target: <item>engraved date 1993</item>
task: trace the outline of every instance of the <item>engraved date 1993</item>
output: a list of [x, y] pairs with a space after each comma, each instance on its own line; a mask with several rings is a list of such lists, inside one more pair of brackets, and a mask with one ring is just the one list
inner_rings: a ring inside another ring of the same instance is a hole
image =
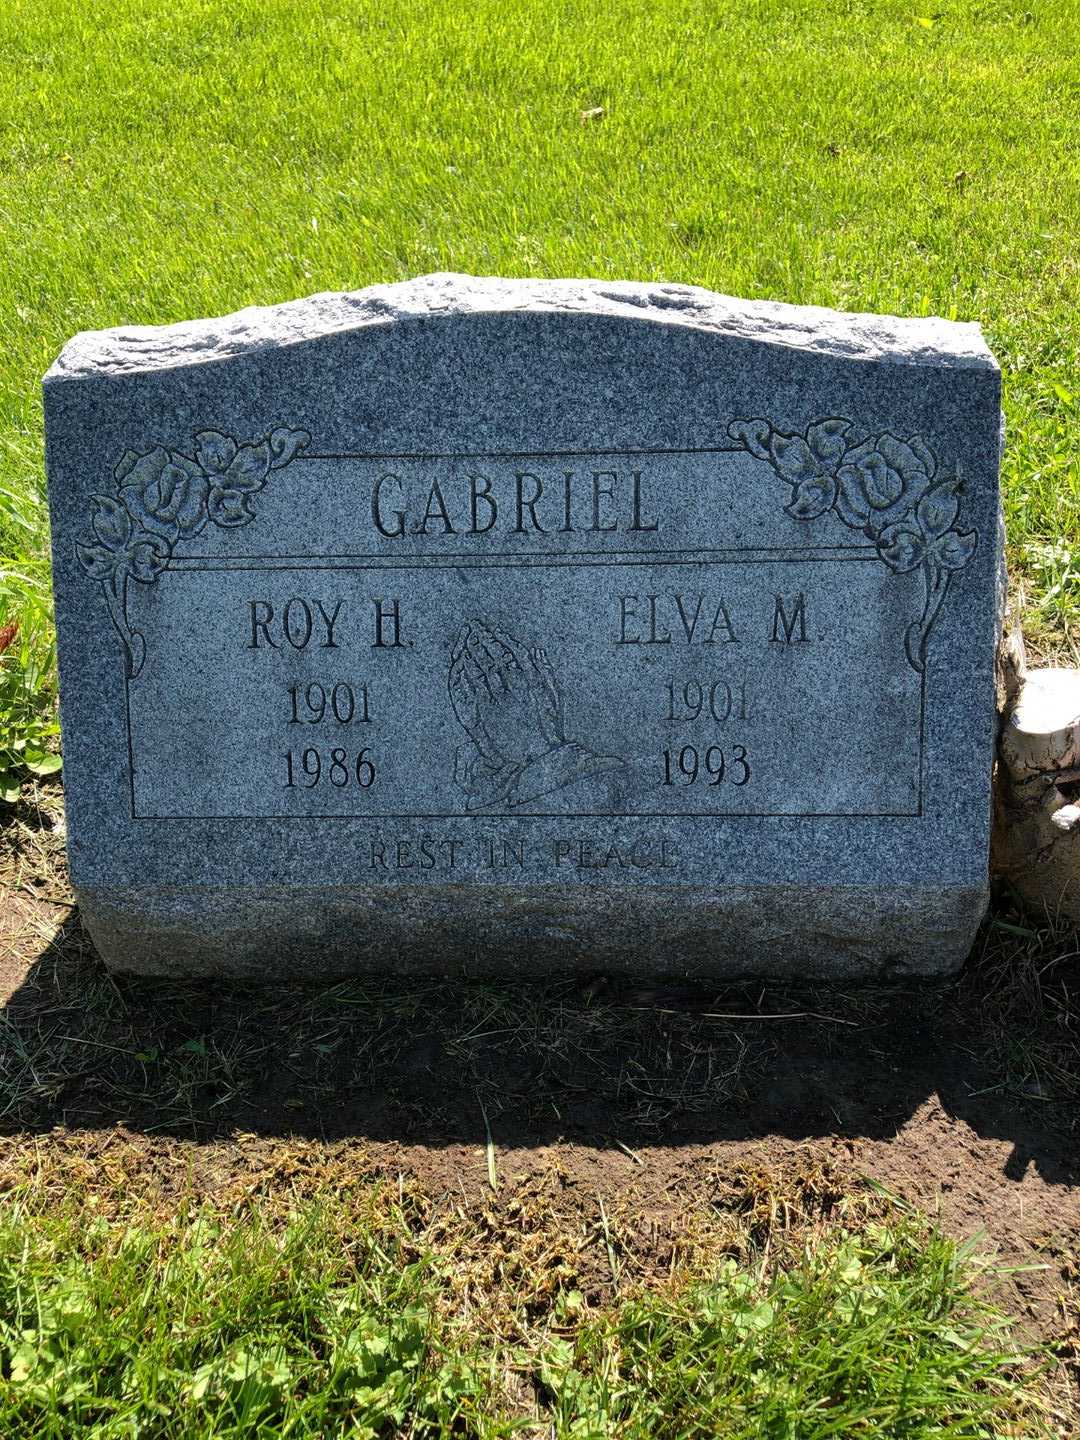
[[[746, 723], [750, 718], [750, 703], [746, 678], [709, 677], [704, 680], [671, 678], [664, 686], [663, 723], [687, 726], [722, 726], [733, 720]], [[662, 753], [662, 786], [687, 786], [702, 785], [713, 788], [726, 784], [741, 787], [749, 783], [753, 774], [747, 747], [741, 743], [728, 743], [671, 743]]]
[[737, 744], [728, 748], [715, 744], [705, 747], [685, 744], [680, 747], [666, 748], [663, 753], [664, 786], [704, 784], [710, 787], [717, 787], [726, 783], [738, 787], [748, 784], [752, 777], [749, 755], [745, 745]]

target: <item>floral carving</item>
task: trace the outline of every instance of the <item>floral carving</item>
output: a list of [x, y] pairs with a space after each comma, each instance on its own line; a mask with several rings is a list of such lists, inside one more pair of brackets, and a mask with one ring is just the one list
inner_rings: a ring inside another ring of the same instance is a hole
[[177, 542], [197, 536], [209, 523], [222, 528], [242, 527], [256, 518], [252, 497], [263, 488], [270, 472], [288, 465], [311, 438], [305, 431], [280, 428], [260, 440], [243, 443], [216, 431], [204, 430], [195, 435], [193, 457], [158, 446], [144, 453], [127, 451], [115, 469], [116, 493], [93, 495], [92, 539], [75, 547], [85, 572], [100, 583], [114, 624], [124, 643], [128, 677], [135, 678], [145, 659], [145, 638], [127, 622], [128, 582], [152, 583], [167, 566]]
[[928, 634], [945, 598], [951, 575], [965, 566], [976, 550], [977, 532], [958, 528], [962, 485], [958, 473], [941, 478], [934, 454], [919, 435], [903, 440], [887, 432], [858, 440], [852, 437], [853, 422], [835, 416], [812, 423], [804, 433], [785, 433], [763, 419], [735, 419], [727, 432], [745, 451], [768, 463], [790, 490], [787, 513], [800, 520], [812, 520], [831, 510], [848, 526], [872, 540], [882, 561], [897, 574], [920, 570], [925, 588], [922, 616], [908, 627], [905, 637], [906, 654], [915, 671], [924, 671]]

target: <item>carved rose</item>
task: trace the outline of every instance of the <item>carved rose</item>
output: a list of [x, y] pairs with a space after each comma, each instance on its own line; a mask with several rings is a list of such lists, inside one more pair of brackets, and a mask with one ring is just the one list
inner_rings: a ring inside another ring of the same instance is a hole
[[89, 576], [100, 582], [114, 624], [125, 645], [128, 677], [137, 677], [145, 657], [145, 638], [131, 627], [127, 615], [128, 579], [150, 584], [167, 567], [176, 541], [198, 535], [209, 521], [223, 527], [238, 527], [255, 519], [250, 497], [264, 486], [270, 470], [286, 467], [310, 441], [309, 432], [280, 427], [261, 440], [243, 444], [217, 431], [205, 430], [195, 436], [195, 456], [188, 456], [159, 446], [142, 453], [127, 451], [114, 471], [117, 487], [116, 496], [94, 495], [93, 542], [76, 544], [77, 557]]
[[159, 536], [171, 544], [182, 536], [186, 538], [197, 534], [206, 524], [206, 501], [209, 485], [199, 466], [187, 457], [157, 447], [141, 456], [129, 451], [115, 470], [119, 496], [135, 524], [151, 534]]
[[865, 528], [874, 539], [913, 509], [932, 481], [936, 469], [934, 457], [921, 439], [915, 435], [905, 442], [886, 432], [848, 450], [837, 472], [838, 489], [837, 510], [844, 522], [856, 528]]
[[904, 641], [910, 662], [918, 672], [924, 668], [927, 637], [944, 598], [950, 573], [963, 569], [976, 550], [977, 533], [957, 530], [961, 490], [959, 476], [935, 482], [937, 463], [927, 444], [917, 435], [903, 440], [888, 432], [852, 444], [846, 439], [852, 423], [839, 417], [814, 422], [804, 434], [786, 434], [760, 418], [732, 420], [727, 433], [757, 459], [766, 461], [791, 490], [787, 512], [798, 520], [812, 520], [832, 509], [848, 527], [874, 540], [880, 559], [896, 573], [922, 570], [925, 596], [922, 618], [910, 627]]

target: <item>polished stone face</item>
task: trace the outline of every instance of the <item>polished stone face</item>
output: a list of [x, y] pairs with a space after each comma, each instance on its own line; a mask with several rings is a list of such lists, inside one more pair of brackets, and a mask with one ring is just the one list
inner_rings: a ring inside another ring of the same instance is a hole
[[45, 381], [72, 874], [90, 930], [110, 965], [134, 970], [285, 974], [417, 966], [466, 969], [603, 967], [672, 974], [887, 974], [949, 970], [962, 960], [985, 901], [1000, 552], [998, 517], [999, 374], [975, 327], [745, 304], [687, 288], [439, 277], [184, 326], [75, 337]]

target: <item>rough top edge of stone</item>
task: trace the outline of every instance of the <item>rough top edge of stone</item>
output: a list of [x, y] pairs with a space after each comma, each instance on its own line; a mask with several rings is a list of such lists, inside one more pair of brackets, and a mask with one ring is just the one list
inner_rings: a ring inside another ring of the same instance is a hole
[[323, 336], [410, 318], [510, 313], [521, 310], [606, 315], [686, 327], [726, 336], [860, 360], [952, 368], [998, 369], [977, 323], [845, 312], [769, 301], [745, 301], [688, 285], [583, 279], [514, 279], [438, 273], [395, 284], [377, 285], [351, 292], [327, 292], [269, 307], [250, 307], [227, 316], [159, 326], [131, 326], [79, 333], [67, 343], [45, 377], [46, 383], [102, 375], [123, 375], [219, 361], [272, 347], [297, 344]]

